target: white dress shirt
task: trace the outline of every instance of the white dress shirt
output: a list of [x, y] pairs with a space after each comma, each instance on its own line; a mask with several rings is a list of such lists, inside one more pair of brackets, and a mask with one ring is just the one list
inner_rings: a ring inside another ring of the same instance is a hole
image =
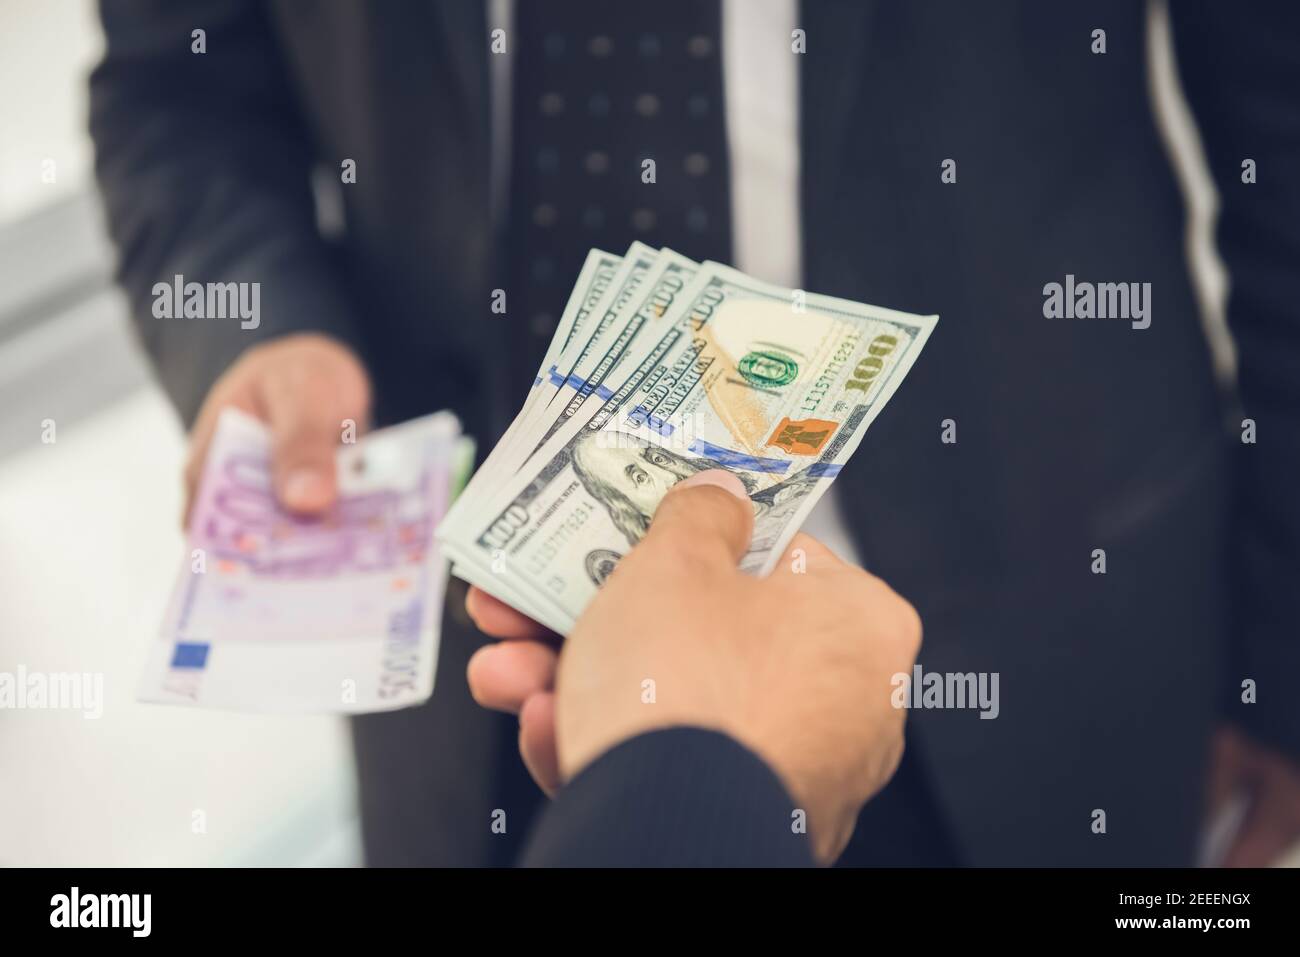
[[[797, 26], [797, 0], [723, 0], [723, 32], [725, 108], [730, 158], [734, 266], [759, 279], [794, 288], [802, 287], [799, 155], [799, 66], [803, 55], [792, 52], [792, 34]], [[805, 521], [802, 530], [822, 541], [844, 560], [857, 563], [856, 551], [844, 527], [833, 485]]]

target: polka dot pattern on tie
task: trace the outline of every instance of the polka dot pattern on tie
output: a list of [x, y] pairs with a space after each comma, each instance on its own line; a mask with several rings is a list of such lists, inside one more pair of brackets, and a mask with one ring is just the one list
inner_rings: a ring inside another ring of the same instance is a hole
[[723, 103], [719, 0], [659, 0], [652, 5], [589, 0], [530, 0], [516, 5], [510, 215], [507, 238], [511, 280], [511, 314], [522, 317], [540, 358], [570, 290], [562, 278], [577, 274], [588, 249], [594, 246], [621, 253], [633, 239], [675, 249], [696, 259], [730, 260], [730, 203]]

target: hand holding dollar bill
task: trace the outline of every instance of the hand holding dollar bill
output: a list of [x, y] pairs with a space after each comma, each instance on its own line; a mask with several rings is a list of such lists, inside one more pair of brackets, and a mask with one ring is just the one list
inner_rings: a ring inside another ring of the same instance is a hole
[[439, 527], [437, 534], [456, 574], [560, 634], [566, 634], [623, 555], [640, 540], [667, 489], [701, 470], [723, 468], [740, 477], [755, 511], [754, 536], [740, 568], [761, 577], [771, 570], [813, 506], [830, 485], [912, 366], [938, 320], [765, 284], [721, 264], [699, 264], [666, 249], [657, 251], [638, 243], [620, 257], [594, 249], [588, 256], [524, 406]]

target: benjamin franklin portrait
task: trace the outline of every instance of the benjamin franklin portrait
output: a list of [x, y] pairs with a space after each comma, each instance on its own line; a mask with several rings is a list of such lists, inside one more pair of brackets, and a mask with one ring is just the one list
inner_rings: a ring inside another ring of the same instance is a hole
[[[583, 431], [570, 445], [571, 461], [575, 474], [591, 497], [602, 505], [629, 545], [635, 545], [647, 531], [657, 505], [672, 486], [696, 473], [721, 467], [718, 462], [702, 456], [688, 455], [619, 431]], [[807, 475], [807, 468], [762, 491], [755, 474], [734, 467], [726, 469], [739, 478], [749, 492], [756, 516], [750, 554], [771, 549], [804, 498], [820, 480]]]

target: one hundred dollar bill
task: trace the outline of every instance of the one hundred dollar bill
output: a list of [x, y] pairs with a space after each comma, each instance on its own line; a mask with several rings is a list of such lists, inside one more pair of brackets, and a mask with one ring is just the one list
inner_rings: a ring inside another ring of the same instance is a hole
[[608, 307], [586, 343], [561, 359], [567, 374], [553, 376], [549, 403], [542, 397], [535, 403], [508, 455], [499, 468], [512, 475], [522, 464], [584, 409], [587, 399], [593, 395], [606, 397], [611, 394], [610, 382], [616, 382], [625, 359], [637, 353], [643, 341], [661, 334], [660, 322], [698, 269], [698, 264], [671, 251], [665, 251], [654, 258], [637, 263], [626, 261], [634, 270], [645, 263], [641, 273], [619, 290], [619, 296], [604, 304]]
[[[462, 515], [462, 502], [478, 500], [491, 492], [501, 477], [511, 474], [518, 462], [511, 458], [516, 439], [531, 435], [526, 426], [534, 407], [547, 404], [554, 393], [548, 387], [555, 376], [562, 357], [575, 338], [582, 338], [590, 334], [589, 317], [599, 308], [602, 312], [620, 276], [625, 273], [624, 258], [594, 248], [588, 255], [522, 408], [480, 468], [473, 475], [463, 495], [454, 503], [444, 520], [445, 530], [452, 530]], [[639, 254], [645, 249], [653, 256], [655, 250], [637, 243], [629, 250], [629, 254]], [[534, 440], [528, 451], [537, 446]]]
[[675, 294], [669, 308], [638, 331], [596, 388], [572, 383], [565, 421], [485, 499], [465, 503], [466, 521], [443, 540], [457, 573], [562, 633], [568, 630], [619, 561], [645, 532], [660, 500], [674, 484], [702, 470], [721, 467], [736, 474], [748, 490], [755, 514], [754, 539], [740, 567], [759, 576], [770, 571], [808, 513], [848, 460], [872, 422], [902, 382], [932, 332], [938, 317], [914, 315], [768, 285], [727, 267], [706, 262]]

